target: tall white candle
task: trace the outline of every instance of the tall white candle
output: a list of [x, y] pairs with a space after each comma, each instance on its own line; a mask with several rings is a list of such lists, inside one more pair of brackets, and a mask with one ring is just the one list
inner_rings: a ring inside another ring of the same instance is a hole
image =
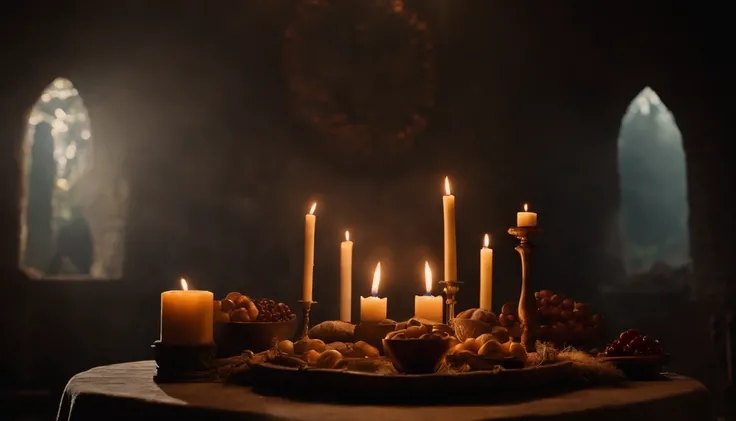
[[189, 290], [185, 279], [181, 279], [182, 290], [165, 291], [161, 295], [160, 338], [161, 342], [167, 345], [189, 346], [213, 344], [213, 316], [214, 298], [212, 292], [206, 291]]
[[492, 293], [493, 281], [492, 282], [493, 249], [489, 248], [490, 242], [489, 234], [485, 234], [483, 246], [480, 251], [480, 307], [491, 312], [492, 302]]
[[528, 212], [528, 204], [524, 203], [524, 212], [517, 212], [517, 227], [533, 227], [537, 225], [537, 214], [533, 212]]
[[381, 276], [381, 266], [379, 261], [375, 269], [371, 291], [372, 295], [371, 297], [361, 297], [360, 301], [361, 305], [360, 310], [360, 322], [379, 322], [385, 320], [387, 317], [387, 298], [378, 298], [378, 288], [380, 284]]
[[349, 232], [345, 231], [345, 241], [341, 242], [340, 263], [340, 320], [348, 322], [351, 322], [352, 267], [352, 259], [353, 243], [350, 239]]
[[431, 296], [432, 284], [432, 272], [428, 262], [425, 262], [425, 281], [426, 295], [422, 296], [415, 296], [415, 318], [423, 319], [438, 323], [442, 323], [443, 317], [443, 296]]
[[309, 213], [305, 217], [305, 234], [304, 257], [303, 288], [303, 295], [302, 300], [306, 302], [312, 302], [313, 282], [314, 256], [315, 236], [316, 217], [314, 213], [316, 209], [317, 203], [315, 202], [310, 209]]
[[445, 194], [443, 198], [444, 232], [444, 281], [457, 281], [456, 237], [455, 214], [455, 198], [451, 193], [449, 178], [445, 177]]

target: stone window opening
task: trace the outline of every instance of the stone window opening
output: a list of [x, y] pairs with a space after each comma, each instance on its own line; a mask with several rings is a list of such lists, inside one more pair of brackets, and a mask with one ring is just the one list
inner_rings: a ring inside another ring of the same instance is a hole
[[124, 226], [126, 205], [128, 194], [126, 185], [104, 145], [97, 142], [88, 111], [82, 98], [72, 82], [64, 78], [56, 78], [43, 92], [30, 111], [22, 147], [22, 174], [20, 266], [32, 279], [116, 279], [122, 276]]
[[687, 283], [690, 271], [689, 206], [688, 202], [686, 157], [681, 133], [678, 128], [673, 115], [652, 88], [646, 87], [634, 98], [622, 120], [618, 141], [618, 168], [621, 194], [620, 221], [622, 240], [622, 254], [629, 279], [651, 278], [666, 279], [667, 284], [676, 283], [681, 285]]

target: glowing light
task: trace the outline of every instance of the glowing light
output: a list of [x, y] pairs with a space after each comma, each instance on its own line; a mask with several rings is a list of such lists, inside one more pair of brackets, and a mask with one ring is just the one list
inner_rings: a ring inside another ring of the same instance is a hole
[[451, 195], [451, 190], [450, 186], [449, 177], [445, 177], [445, 192], [447, 196]]
[[345, 233], [345, 237], [346, 241], [350, 241], [350, 238], [349, 231], [346, 231]]
[[[80, 136], [83, 140], [87, 140], [90, 139], [91, 135], [91, 134], [90, 130], [85, 129], [81, 131]], [[80, 121], [83, 121], [83, 119], [80, 119]], [[83, 116], [83, 113], [82, 115], [79, 116]]]
[[528, 204], [525, 203], [523, 207], [524, 208], [524, 212], [528, 212]]
[[378, 262], [375, 270], [372, 285], [371, 292], [374, 297], [378, 295], [378, 289], [380, 284], [381, 278], [381, 266], [380, 262]]
[[180, 281], [182, 290], [184, 291], [188, 291], [188, 286], [187, 281], [183, 278], [181, 278]]
[[309, 213], [310, 215], [314, 215], [315, 210], [316, 210], [317, 205], [316, 201], [311, 207]]
[[490, 239], [489, 234], [485, 234], [483, 242], [483, 246], [487, 248], [490, 246]]
[[425, 261], [425, 285], [427, 294], [430, 294], [432, 289], [432, 272], [430, 267], [428, 261]]

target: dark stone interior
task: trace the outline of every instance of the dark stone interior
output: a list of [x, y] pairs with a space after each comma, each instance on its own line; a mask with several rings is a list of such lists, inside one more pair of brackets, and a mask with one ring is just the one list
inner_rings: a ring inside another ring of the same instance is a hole
[[[494, 235], [494, 308], [518, 297], [520, 266], [513, 239], [505, 233], [521, 203], [531, 203], [543, 229], [535, 259], [537, 285], [591, 301], [608, 319], [612, 334], [634, 326], [661, 338], [674, 357], [672, 370], [704, 380], [717, 397], [725, 388], [723, 353], [711, 336], [711, 318], [733, 307], [734, 278], [731, 207], [734, 185], [728, 106], [734, 92], [733, 65], [715, 45], [728, 30], [721, 17], [703, 11], [662, 9], [658, 2], [645, 5], [514, 2], [455, 0], [406, 1], [426, 25], [433, 48], [424, 86], [404, 74], [368, 95], [378, 115], [371, 123], [389, 125], [398, 102], [415, 88], [432, 93], [432, 106], [412, 98], [427, 120], [426, 130], [400, 145], [378, 139], [336, 138], [314, 131], [295, 111], [289, 83], [294, 74], [289, 60], [330, 60], [315, 69], [353, 76], [342, 89], [364, 95], [381, 61], [344, 55], [343, 37], [316, 37], [322, 44], [290, 50], [283, 34], [301, 18], [296, 0], [182, 1], [174, 9], [143, 2], [110, 3], [79, 0], [41, 3], [44, 8], [11, 10], [0, 18], [5, 60], [0, 119], [0, 196], [3, 345], [0, 379], [7, 389], [36, 388], [56, 390], [74, 373], [97, 365], [152, 357], [149, 346], [158, 336], [159, 292], [174, 288], [182, 273], [200, 288], [222, 295], [232, 290], [274, 298], [296, 306], [301, 293], [303, 216], [311, 200], [319, 200], [313, 318], [319, 320], [338, 317], [338, 253], [343, 231], [348, 227], [355, 239], [354, 315], [359, 295], [368, 294], [372, 267], [380, 257], [387, 273], [382, 294], [389, 297], [389, 316], [398, 320], [412, 314], [412, 295], [422, 292], [421, 265], [424, 259], [442, 262], [442, 177], [451, 176], [457, 201], [457, 229], [461, 308], [476, 305], [479, 249], [483, 232]], [[28, 111], [46, 86], [60, 75], [73, 81], [91, 114], [93, 137], [121, 167], [130, 189], [122, 280], [32, 280], [18, 267], [21, 199], [20, 152]], [[651, 292], [610, 290], [624, 279], [616, 227], [619, 201], [616, 144], [621, 119], [629, 103], [645, 86], [651, 86], [674, 114], [684, 140], [687, 160], [693, 278], [692, 293], [662, 289]], [[355, 19], [360, 7], [342, 5], [335, 21]]]

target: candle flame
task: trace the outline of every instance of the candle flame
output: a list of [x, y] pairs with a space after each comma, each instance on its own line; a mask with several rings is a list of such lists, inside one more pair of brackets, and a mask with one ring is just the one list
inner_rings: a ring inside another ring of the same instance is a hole
[[188, 286], [187, 281], [183, 278], [181, 278], [180, 281], [182, 290], [187, 291], [188, 291]]
[[432, 272], [430, 267], [428, 261], [425, 261], [425, 283], [426, 291], [428, 295], [431, 293], [432, 287]]
[[447, 196], [451, 195], [451, 190], [450, 186], [449, 177], [445, 177], [445, 192]]
[[373, 282], [372, 285], [371, 292], [374, 297], [378, 295], [378, 290], [381, 278], [381, 265], [379, 261], [374, 272]]
[[485, 248], [489, 247], [490, 243], [490, 239], [489, 234], [485, 234], [483, 244]]
[[346, 241], [350, 241], [350, 238], [349, 231], [346, 231], [345, 233], [345, 237]]
[[528, 210], [528, 205], [526, 202], [523, 207], [524, 208], [524, 212], [527, 212]]
[[314, 202], [310, 209], [309, 213], [310, 215], [314, 215], [315, 209], [316, 211], [317, 203], [318, 202]]

